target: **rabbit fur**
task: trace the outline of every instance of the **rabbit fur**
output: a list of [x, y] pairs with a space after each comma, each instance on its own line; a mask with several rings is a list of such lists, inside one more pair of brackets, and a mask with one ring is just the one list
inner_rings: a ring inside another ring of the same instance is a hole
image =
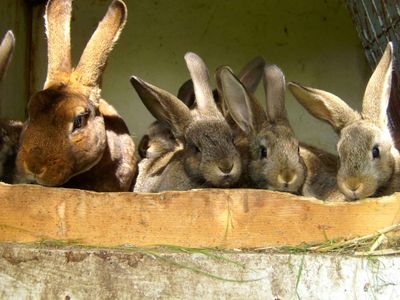
[[[149, 127], [147, 131], [140, 141], [138, 147], [139, 154], [141, 158], [159, 156], [167, 152], [178, 150], [180, 145], [179, 144], [168, 127], [164, 125], [159, 121], [154, 121]], [[251, 93], [255, 92], [262, 77], [263, 68], [265, 64], [264, 58], [258, 56], [249, 61], [241, 70], [238, 76], [241, 81], [244, 85]], [[194, 106], [195, 102], [195, 96], [193, 82], [190, 78], [181, 85], [176, 96], [191, 109]], [[219, 109], [223, 112], [222, 106], [223, 104], [216, 89], [213, 92], [213, 96]], [[233, 126], [234, 122], [230, 119], [229, 114], [225, 116], [229, 124]]]
[[235, 185], [241, 173], [241, 164], [239, 155], [232, 141], [233, 137], [231, 130], [223, 116], [215, 104], [206, 66], [200, 57], [193, 53], [187, 53], [185, 57], [186, 63], [193, 81], [195, 96], [195, 107], [191, 109], [175, 96], [144, 81], [135, 76], [131, 78], [131, 82], [145, 105], [157, 120], [169, 127], [173, 135], [182, 146], [178, 151], [168, 152], [160, 157], [143, 159], [139, 165], [139, 173], [134, 191], [139, 192], [157, 192], [167, 190], [186, 190], [205, 187], [230, 187]]
[[76, 68], [71, 67], [70, 23], [72, 6], [72, 0], [49, 0], [46, 7], [45, 20], [48, 48], [48, 64], [47, 77], [43, 89], [32, 96], [28, 104], [28, 117], [21, 134], [21, 143], [17, 158], [17, 169], [25, 180], [47, 186], [60, 186], [98, 191], [127, 191], [133, 186], [137, 168], [134, 144], [126, 125], [115, 109], [101, 97], [100, 83], [108, 57], [126, 22], [128, 9], [122, 0], [115, 0], [111, 3], [106, 14], [87, 44]]
[[263, 76], [264, 88], [266, 96], [266, 113], [255, 98], [232, 72], [229, 67], [221, 67], [217, 72], [218, 90], [229, 112], [241, 131], [237, 138], [236, 144], [241, 145], [242, 162], [248, 182], [246, 186], [294, 193], [326, 200], [340, 200], [344, 196], [337, 190], [335, 177], [337, 169], [337, 158], [333, 155], [311, 146], [299, 143], [290, 125], [285, 108], [285, 79], [281, 70], [276, 65], [267, 65], [264, 69]]
[[339, 135], [337, 146], [340, 162], [340, 167], [337, 174], [337, 180], [340, 191], [345, 195], [348, 201], [391, 194], [399, 189], [400, 180], [399, 173], [399, 153], [395, 146], [388, 127], [387, 110], [390, 95], [393, 63], [393, 46], [389, 42], [382, 57], [367, 84], [363, 99], [362, 112], [358, 112], [349, 107], [343, 100], [333, 94], [320, 90], [303, 86], [293, 82], [289, 83], [289, 89], [300, 103], [314, 116], [319, 119], [328, 122]]

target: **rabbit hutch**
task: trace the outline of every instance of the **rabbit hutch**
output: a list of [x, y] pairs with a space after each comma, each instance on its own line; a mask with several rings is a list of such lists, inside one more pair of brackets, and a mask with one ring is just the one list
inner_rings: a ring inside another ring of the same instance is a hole
[[[258, 189], [198, 189], [152, 193], [120, 192], [99, 192], [25, 184], [0, 184], [0, 299], [31, 299], [48, 298], [83, 299], [87, 298], [108, 299], [121, 298], [154, 299], [220, 298], [235, 299], [400, 299], [400, 197], [398, 193], [355, 201], [330, 202], [292, 194]], [[356, 110], [361, 110], [365, 87], [388, 42], [393, 40], [396, 57], [399, 35], [400, 5], [395, 1], [362, 0], [256, 1], [145, 1], [125, 0], [128, 11], [127, 22], [109, 57], [101, 82], [102, 97], [115, 107], [127, 124], [136, 145], [154, 120], [128, 80], [133, 74], [174, 94], [189, 77], [183, 57], [188, 50], [198, 53], [207, 64], [214, 89], [214, 73], [218, 66], [227, 65], [238, 72], [250, 59], [262, 55], [268, 64], [276, 64], [283, 70], [286, 80], [299, 82], [335, 93]], [[2, 0], [0, 4], [0, 35], [12, 30], [16, 40], [14, 54], [0, 88], [1, 117], [25, 121], [28, 99], [43, 88], [47, 70], [47, 42], [44, 23], [46, 0]], [[299, 140], [336, 154], [338, 137], [329, 125], [314, 118], [295, 99], [290, 92], [285, 93], [288, 118]], [[108, 0], [74, 0], [71, 21], [72, 62], [76, 65], [89, 39], [112, 1]], [[394, 140], [399, 145], [396, 129], [400, 126], [398, 61], [394, 62], [388, 114]], [[265, 106], [265, 95], [260, 85], [256, 92], [257, 99]]]

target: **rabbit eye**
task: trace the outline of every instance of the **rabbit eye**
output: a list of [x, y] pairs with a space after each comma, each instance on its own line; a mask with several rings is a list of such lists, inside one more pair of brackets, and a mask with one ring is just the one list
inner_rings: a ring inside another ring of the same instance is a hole
[[171, 140], [175, 140], [175, 138], [173, 134], [171, 133], [173, 132], [169, 132], [168, 134], [168, 138]]
[[372, 150], [372, 155], [374, 159], [377, 158], [381, 157], [380, 156], [380, 152], [378, 146], [374, 146]]
[[200, 151], [200, 150], [197, 146], [193, 145], [193, 147], [196, 153], [199, 153]]
[[261, 158], [266, 158], [267, 156], [267, 150], [264, 146], [260, 146], [260, 154]]
[[84, 112], [75, 117], [73, 124], [73, 130], [71, 131], [74, 131], [83, 127], [86, 125], [87, 117], [89, 113], [88, 112]]

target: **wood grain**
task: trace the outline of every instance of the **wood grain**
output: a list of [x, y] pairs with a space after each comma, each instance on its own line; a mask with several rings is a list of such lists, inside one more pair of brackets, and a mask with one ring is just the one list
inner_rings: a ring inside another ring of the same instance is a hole
[[168, 192], [153, 194], [123, 193], [98, 193], [80, 190], [52, 188], [30, 185], [13, 185], [0, 184], [0, 242], [31, 242], [43, 240], [63, 240], [78, 241], [87, 245], [110, 246], [129, 244], [140, 246], [171, 244], [190, 247], [248, 248], [287, 244], [292, 245], [317, 242], [333, 238], [350, 238], [375, 232], [380, 229], [400, 222], [400, 194], [350, 203], [329, 203], [288, 194], [261, 190], [231, 189], [194, 190], [186, 192]]

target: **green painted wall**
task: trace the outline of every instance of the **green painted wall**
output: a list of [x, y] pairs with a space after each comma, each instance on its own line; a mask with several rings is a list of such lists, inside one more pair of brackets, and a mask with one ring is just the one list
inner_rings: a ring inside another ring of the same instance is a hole
[[25, 0], [0, 0], [0, 40], [9, 29], [13, 30], [16, 40], [16, 48], [7, 74], [0, 86], [0, 102], [2, 117], [23, 120], [25, 112], [25, 106], [26, 100], [29, 96], [29, 51], [30, 21], [28, 5], [26, 5]]
[[[280, 66], [286, 74], [286, 79], [300, 82], [336, 93], [356, 108], [360, 108], [362, 94], [370, 73], [357, 35], [343, 1], [339, 0], [277, 1], [254, 0], [250, 1], [205, 1], [193, 0], [189, 1], [165, 0], [148, 1], [126, 0], [129, 11], [128, 21], [118, 44], [112, 52], [103, 80], [103, 97], [113, 104], [124, 117], [136, 139], [141, 136], [152, 119], [129, 83], [129, 77], [134, 74], [175, 94], [181, 83], [189, 77], [182, 56], [189, 50], [198, 53], [207, 63], [211, 73], [221, 64], [230, 65], [234, 70], [238, 70], [250, 59], [258, 55], [263, 55], [268, 63], [274, 63]], [[330, 127], [312, 118], [295, 101], [287, 92], [287, 107], [292, 124], [300, 140], [334, 151], [336, 137]], [[110, 2], [106, 0], [75, 0], [72, 27], [73, 55], [77, 62], [84, 46]], [[33, 33], [35, 50], [33, 85], [38, 89], [42, 86], [46, 67], [46, 48], [42, 17], [43, 11], [38, 8], [34, 11]], [[265, 101], [261, 87], [257, 94], [260, 101]]]

